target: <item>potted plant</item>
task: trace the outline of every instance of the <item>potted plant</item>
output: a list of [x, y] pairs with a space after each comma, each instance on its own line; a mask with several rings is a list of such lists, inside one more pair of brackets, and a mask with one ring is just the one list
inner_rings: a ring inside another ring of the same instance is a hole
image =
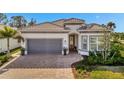
[[25, 48], [22, 47], [21, 50], [21, 54], [22, 56], [25, 55]]
[[67, 48], [65, 46], [63, 49], [64, 55], [67, 55]]

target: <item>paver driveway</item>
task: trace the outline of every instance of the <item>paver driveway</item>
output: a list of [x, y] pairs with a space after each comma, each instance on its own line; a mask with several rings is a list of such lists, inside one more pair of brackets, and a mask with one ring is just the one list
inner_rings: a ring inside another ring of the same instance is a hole
[[10, 64], [4, 68], [6, 71], [0, 74], [0, 78], [28, 78], [26, 79], [31, 78], [43, 78], [45, 79], [50, 78], [54, 79], [59, 78], [61, 79], [64, 78], [66, 79], [71, 78], [69, 79], [74, 78], [73, 75], [71, 67], [71, 64], [80, 60], [81, 58], [81, 56], [75, 53], [67, 55], [66, 56], [54, 54], [53, 55], [51, 54], [38, 54], [23, 56], [20, 57], [15, 61]]

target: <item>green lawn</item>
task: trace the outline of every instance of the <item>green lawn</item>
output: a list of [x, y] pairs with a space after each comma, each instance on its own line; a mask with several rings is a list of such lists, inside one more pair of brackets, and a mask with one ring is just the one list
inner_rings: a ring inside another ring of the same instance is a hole
[[115, 72], [109, 71], [92, 71], [91, 73], [90, 71], [90, 75], [89, 78], [96, 79], [124, 79], [124, 73]]
[[[118, 72], [114, 72], [110, 70], [104, 69], [104, 71], [102, 67], [101, 71], [99, 67], [99, 70], [92, 70], [91, 72], [85, 71], [87, 70], [82, 70], [80, 69], [76, 70], [75, 77], [78, 79], [124, 79], [124, 66], [123, 66], [120, 68], [118, 66]], [[119, 68], [121, 71], [119, 73]]]

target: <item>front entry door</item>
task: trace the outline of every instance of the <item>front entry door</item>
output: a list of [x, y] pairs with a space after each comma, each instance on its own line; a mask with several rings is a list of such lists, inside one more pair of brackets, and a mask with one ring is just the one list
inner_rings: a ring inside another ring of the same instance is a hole
[[69, 47], [70, 51], [76, 50], [75, 49], [75, 35], [70, 35], [69, 38]]

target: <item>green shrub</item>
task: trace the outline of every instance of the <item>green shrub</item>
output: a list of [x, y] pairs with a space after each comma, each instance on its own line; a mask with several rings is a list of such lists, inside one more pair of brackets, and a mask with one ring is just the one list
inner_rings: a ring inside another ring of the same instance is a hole
[[76, 66], [77, 71], [79, 69], [83, 69], [83, 66], [79, 64], [77, 65]]
[[1, 62], [4, 63], [8, 61], [9, 60], [9, 56], [8, 58], [6, 55], [1, 58]]
[[102, 55], [102, 53], [100, 52], [90, 52], [88, 58], [87, 65], [92, 65], [103, 64], [104, 62]]
[[96, 66], [85, 66], [84, 69], [89, 72], [90, 72], [96, 68]]
[[80, 75], [83, 71], [83, 69], [78, 69], [77, 71]]
[[0, 53], [0, 56], [5, 55], [5, 52], [1, 52], [3, 53]]
[[120, 65], [118, 64], [123, 65], [124, 65], [124, 58], [122, 57], [115, 57], [113, 60], [115, 65]]
[[94, 65], [95, 63], [94, 57], [90, 56], [88, 58], [87, 64], [90, 65]]
[[95, 66], [83, 65], [78, 64], [77, 66], [76, 64], [76, 70], [80, 73], [85, 70], [87, 71], [91, 71], [95, 69], [97, 67]]
[[110, 50], [112, 51], [108, 51], [109, 53], [106, 60], [103, 59], [103, 54], [102, 56], [103, 52], [90, 52], [88, 57], [87, 60], [86, 65], [124, 65], [124, 57], [122, 57], [119, 49], [121, 49], [117, 46], [115, 46]]
[[2, 64], [1, 59], [0, 61], [0, 67]]
[[85, 64], [90, 65], [95, 65], [96, 63], [96, 59], [97, 61], [96, 56], [93, 52], [89, 52], [89, 55], [87, 59], [87, 63]]
[[113, 64], [113, 60], [107, 59], [109, 60], [104, 61], [104, 64], [107, 65], [112, 65]]

